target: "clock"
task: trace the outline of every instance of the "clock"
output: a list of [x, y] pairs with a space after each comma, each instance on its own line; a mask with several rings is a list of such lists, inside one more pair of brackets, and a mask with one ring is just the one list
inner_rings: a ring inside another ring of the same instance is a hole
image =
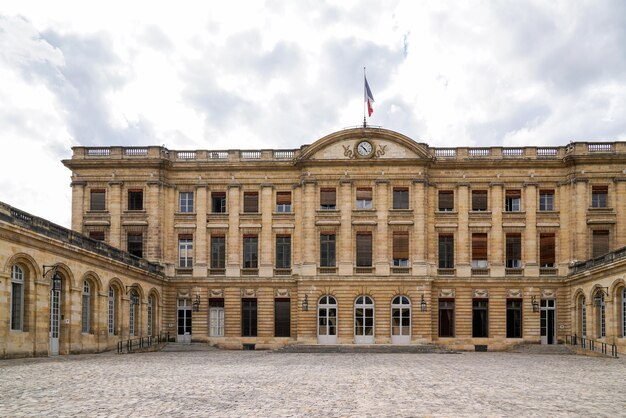
[[371, 143], [368, 141], [364, 140], [360, 142], [359, 142], [356, 147], [357, 154], [361, 157], [367, 157], [371, 155], [373, 151], [373, 147]]

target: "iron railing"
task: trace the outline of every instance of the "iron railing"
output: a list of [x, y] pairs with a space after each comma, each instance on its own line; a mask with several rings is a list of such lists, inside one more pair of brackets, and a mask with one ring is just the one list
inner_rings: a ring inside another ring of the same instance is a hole
[[616, 358], [618, 357], [618, 352], [616, 344], [610, 344], [605, 342], [597, 341], [582, 337], [580, 337], [576, 335], [566, 335], [565, 338], [566, 344], [569, 344], [573, 346], [578, 346], [585, 350], [593, 352], [598, 352], [604, 355], [609, 355]]
[[154, 336], [142, 337], [125, 340], [122, 340], [117, 343], [117, 352], [118, 354], [126, 352], [127, 353], [131, 353], [138, 350], [142, 350], [149, 347], [153, 345], [158, 345], [169, 341], [169, 333], [161, 334]]

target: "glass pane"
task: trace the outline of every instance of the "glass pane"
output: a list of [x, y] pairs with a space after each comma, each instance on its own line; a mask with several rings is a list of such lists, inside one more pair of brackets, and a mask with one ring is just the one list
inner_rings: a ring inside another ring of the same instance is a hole
[[330, 308], [328, 311], [328, 317], [331, 318], [331, 317], [334, 318], [337, 316], [337, 313], [335, 308]]

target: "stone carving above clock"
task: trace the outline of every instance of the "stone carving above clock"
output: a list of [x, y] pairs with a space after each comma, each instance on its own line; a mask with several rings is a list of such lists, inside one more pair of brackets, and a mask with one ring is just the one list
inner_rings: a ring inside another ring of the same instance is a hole
[[366, 140], [361, 140], [356, 142], [354, 146], [347, 145], [343, 144], [344, 156], [351, 159], [357, 159], [359, 158], [366, 159], [370, 158], [375, 159], [384, 156], [388, 145], [380, 145], [382, 144], [375, 145], [372, 141]]

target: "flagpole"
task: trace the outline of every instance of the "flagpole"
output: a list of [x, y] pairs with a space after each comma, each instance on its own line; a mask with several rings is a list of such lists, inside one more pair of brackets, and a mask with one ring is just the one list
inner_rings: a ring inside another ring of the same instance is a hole
[[363, 128], [365, 128], [367, 127], [366, 116], [366, 108], [365, 110], [367, 100], [366, 91], [366, 87], [365, 83], [366, 77], [365, 71], [366, 67], [364, 65], [363, 69], [364, 77], [364, 93], [363, 112]]

